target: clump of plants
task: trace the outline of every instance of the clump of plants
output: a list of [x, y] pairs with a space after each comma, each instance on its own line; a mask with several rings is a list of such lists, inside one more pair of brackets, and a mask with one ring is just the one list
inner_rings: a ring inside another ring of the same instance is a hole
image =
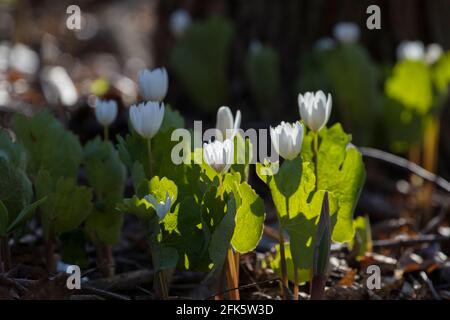
[[[143, 101], [129, 108], [130, 131], [125, 137], [117, 136], [117, 146], [109, 141], [109, 126], [115, 121], [118, 111], [116, 102], [100, 100], [95, 104], [95, 116], [104, 129], [102, 135], [81, 146], [76, 136], [71, 133], [47, 110], [30, 117], [14, 115], [13, 126], [17, 139], [15, 143], [3, 132], [0, 136], [0, 173], [9, 186], [14, 186], [13, 192], [3, 185], [0, 194], [0, 234], [3, 248], [10, 234], [21, 230], [37, 207], [46, 245], [47, 268], [51, 273], [56, 271], [58, 247], [68, 233], [81, 229], [96, 248], [97, 266], [105, 278], [112, 276], [115, 270], [113, 245], [119, 241], [125, 213], [139, 218], [145, 228], [155, 272], [154, 287], [161, 298], [169, 299], [171, 275], [175, 269], [191, 270], [207, 272], [217, 280], [217, 296], [240, 299], [239, 284], [240, 254], [254, 251], [262, 237], [266, 212], [264, 202], [249, 183], [250, 165], [256, 156], [252, 143], [240, 129], [241, 111], [234, 113], [226, 106], [219, 108], [213, 137], [199, 145], [192, 140], [181, 115], [163, 102], [168, 89], [168, 76], [165, 69], [143, 70], [139, 75], [139, 88]], [[298, 298], [298, 285], [310, 281], [312, 298], [323, 299], [331, 242], [354, 242], [355, 230], [362, 230], [363, 222], [354, 223], [353, 212], [364, 182], [365, 172], [360, 152], [351, 143], [351, 136], [345, 133], [339, 123], [327, 128], [332, 106], [332, 96], [319, 91], [299, 94], [298, 101], [301, 120], [293, 123], [283, 122], [269, 131], [276, 154], [282, 156], [276, 161], [265, 160], [256, 164], [256, 173], [270, 190], [279, 221], [279, 243], [273, 265], [280, 273], [284, 298], [290, 281], [294, 284], [294, 293]], [[124, 187], [128, 174], [134, 190], [132, 196], [124, 199]], [[9, 268], [7, 249], [1, 249], [2, 270]], [[86, 178], [82, 184], [78, 178], [81, 168]], [[33, 185], [37, 202], [33, 202]]]

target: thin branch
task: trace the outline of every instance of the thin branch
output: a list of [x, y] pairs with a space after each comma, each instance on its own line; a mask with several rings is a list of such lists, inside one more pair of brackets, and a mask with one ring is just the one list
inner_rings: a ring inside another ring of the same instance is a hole
[[450, 193], [450, 182], [439, 176], [406, 159], [384, 151], [372, 148], [364, 147], [358, 147], [359, 151], [366, 157], [374, 158], [397, 166], [403, 168], [412, 172], [418, 176], [430, 182], [434, 183], [446, 191]]
[[206, 298], [204, 299], [206, 300], [210, 300], [214, 298], [219, 295], [222, 295], [229, 292], [239, 289], [239, 290], [251, 288], [256, 286], [257, 287], [261, 285], [267, 284], [278, 283], [282, 283], [281, 279], [275, 279], [271, 280], [267, 280], [259, 282], [240, 286], [235, 288], [231, 288], [223, 291], [222, 292], [218, 292], [213, 295]]
[[430, 235], [422, 235], [422, 236], [415, 238], [394, 239], [388, 240], [377, 240], [373, 241], [373, 248], [389, 248], [393, 247], [412, 246], [426, 243], [445, 242], [450, 242], [450, 236]]

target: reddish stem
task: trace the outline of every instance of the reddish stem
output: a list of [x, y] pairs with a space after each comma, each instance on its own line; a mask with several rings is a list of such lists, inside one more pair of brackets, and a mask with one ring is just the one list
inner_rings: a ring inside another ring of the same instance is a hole
[[325, 298], [325, 288], [327, 277], [323, 275], [314, 275], [312, 279], [311, 288], [311, 300], [324, 300]]
[[8, 272], [11, 268], [11, 254], [9, 244], [9, 240], [8, 236], [5, 236], [0, 239], [0, 249], [2, 258], [0, 260], [0, 264], [2, 260], [3, 262], [3, 270], [4, 272]]

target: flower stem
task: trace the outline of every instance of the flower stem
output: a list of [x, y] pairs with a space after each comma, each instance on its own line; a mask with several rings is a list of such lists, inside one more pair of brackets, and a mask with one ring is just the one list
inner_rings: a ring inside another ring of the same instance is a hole
[[[430, 172], [435, 173], [437, 168], [439, 135], [440, 123], [436, 116], [430, 116], [426, 121], [426, 126], [424, 134], [423, 145], [423, 167]], [[432, 195], [434, 191], [434, 184], [428, 182], [424, 184], [423, 199], [423, 207], [425, 208], [424, 213], [422, 218], [422, 222], [431, 220], [432, 211], [430, 210], [431, 206], [431, 201]]]
[[325, 298], [325, 287], [327, 278], [323, 275], [314, 275], [312, 279], [311, 286], [311, 300], [324, 300]]
[[152, 176], [152, 162], [151, 157], [152, 153], [151, 148], [151, 139], [147, 139], [148, 158], [149, 172], [149, 176], [150, 180]]
[[223, 179], [222, 174], [220, 174], [218, 175], [219, 183], [219, 187], [218, 187], [220, 194], [221, 201], [225, 200], [224, 199], [224, 194], [223, 183]]
[[50, 273], [55, 273], [56, 271], [56, 263], [55, 254], [54, 252], [55, 248], [54, 237], [51, 233], [47, 240], [46, 238], [45, 245], [46, 253], [47, 271]]
[[11, 255], [9, 243], [9, 239], [8, 235], [4, 235], [6, 236], [2, 237], [0, 242], [1, 244], [2, 257], [3, 261], [3, 267], [5, 272], [8, 272], [11, 268]]
[[318, 132], [314, 132], [313, 135], [313, 154], [314, 168], [316, 180], [316, 188], [317, 190], [318, 180], [317, 170], [318, 164], [318, 151], [319, 147], [318, 136]]
[[102, 243], [98, 243], [96, 246], [97, 256], [97, 265], [99, 269], [103, 276], [104, 277], [109, 278], [115, 275], [115, 266], [114, 259], [111, 246]]
[[279, 231], [279, 235], [280, 255], [281, 264], [282, 282], [282, 298], [285, 300], [287, 296], [286, 294], [286, 290], [288, 287], [288, 278], [286, 260], [285, 251], [285, 247], [284, 243], [285, 243], [283, 232], [283, 230], [280, 223]]
[[294, 287], [293, 292], [294, 300], [298, 300], [299, 298], [299, 294], [298, 277], [298, 269], [294, 264]]
[[160, 294], [162, 299], [164, 300], [168, 300], [169, 296], [169, 290], [167, 280], [167, 278], [164, 270], [161, 270], [157, 272], [158, 274], [158, 278], [160, 290]]
[[104, 126], [104, 133], [103, 131], [104, 135], [104, 141], [108, 141], [109, 139], [109, 130], [108, 126]]
[[[226, 262], [227, 266], [226, 274], [227, 284], [228, 289], [238, 288], [239, 285], [237, 276], [236, 272], [236, 268], [234, 256], [232, 248], [229, 248], [227, 254]], [[230, 299], [233, 300], [240, 300], [240, 298], [239, 289], [235, 289], [230, 291]]]

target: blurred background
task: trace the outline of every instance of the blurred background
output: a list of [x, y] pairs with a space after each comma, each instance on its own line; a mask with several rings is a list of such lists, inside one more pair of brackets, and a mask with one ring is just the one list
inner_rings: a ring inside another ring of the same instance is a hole
[[[128, 132], [128, 107], [143, 100], [139, 94], [137, 82], [139, 70], [165, 67], [169, 75], [169, 91], [164, 102], [183, 116], [187, 127], [192, 128], [194, 120], [203, 120], [203, 129], [214, 127], [217, 109], [223, 105], [242, 112], [241, 128], [268, 128], [283, 120], [292, 122], [300, 119], [297, 100], [299, 92], [322, 90], [333, 95], [333, 109], [330, 124], [340, 122], [357, 147], [371, 147], [398, 155], [450, 181], [450, 0], [214, 0], [49, 1], [35, 0], [0, 0], [0, 129], [9, 129], [11, 117], [16, 112], [31, 115], [45, 108], [49, 109], [72, 131], [77, 134], [83, 144], [101, 134], [103, 129], [93, 116], [96, 97], [117, 100], [120, 114], [111, 127], [111, 139]], [[369, 216], [373, 238], [378, 240], [435, 234], [446, 239], [450, 236], [449, 183], [440, 179], [441, 186], [412, 173], [408, 164], [394, 159], [393, 164], [368, 154], [362, 149], [368, 177], [354, 216]], [[429, 261], [445, 264], [437, 282], [448, 291], [450, 280], [450, 266], [448, 262], [449, 243], [437, 239], [419, 251], [400, 251], [394, 243], [391, 253], [378, 243], [380, 254], [399, 253], [400, 264], [410, 265], [411, 256], [417, 252], [424, 258], [419, 267], [430, 268]], [[268, 214], [265, 226], [275, 225], [276, 221], [268, 190], [251, 170], [250, 182], [265, 201]], [[380, 8], [380, 29], [369, 30], [366, 23], [376, 11], [367, 12], [368, 7]], [[273, 244], [264, 237], [260, 245], [265, 251]], [[127, 225], [131, 236], [135, 237], [135, 230]], [[80, 29], [72, 29], [79, 19]]]
[[[144, 68], [167, 67], [169, 74], [169, 92], [165, 102], [180, 112], [190, 127], [193, 120], [204, 120], [204, 128], [214, 126], [216, 109], [222, 105], [242, 110], [242, 128], [266, 128], [282, 120], [293, 121], [299, 119], [297, 96], [299, 92], [322, 89], [333, 94], [332, 122], [341, 122], [357, 146], [371, 146], [400, 154], [432, 171], [449, 178], [450, 139], [448, 89], [450, 74], [450, 0], [398, 0], [394, 1], [318, 0], [313, 1], [297, 0], [274, 1], [264, 0], [190, 0], [78, 1], [0, 0], [0, 122], [7, 128], [11, 112], [32, 113], [42, 108], [51, 108], [84, 142], [102, 131], [93, 116], [92, 108], [96, 96], [118, 100], [121, 110], [119, 118], [112, 128], [113, 133], [127, 132], [127, 108], [140, 100], [136, 83], [139, 70]], [[369, 30], [365, 25], [370, 15], [366, 11], [371, 4], [381, 8], [381, 29]], [[77, 5], [81, 11], [81, 30], [70, 30], [66, 24], [74, 12], [65, 10], [71, 5]]]

